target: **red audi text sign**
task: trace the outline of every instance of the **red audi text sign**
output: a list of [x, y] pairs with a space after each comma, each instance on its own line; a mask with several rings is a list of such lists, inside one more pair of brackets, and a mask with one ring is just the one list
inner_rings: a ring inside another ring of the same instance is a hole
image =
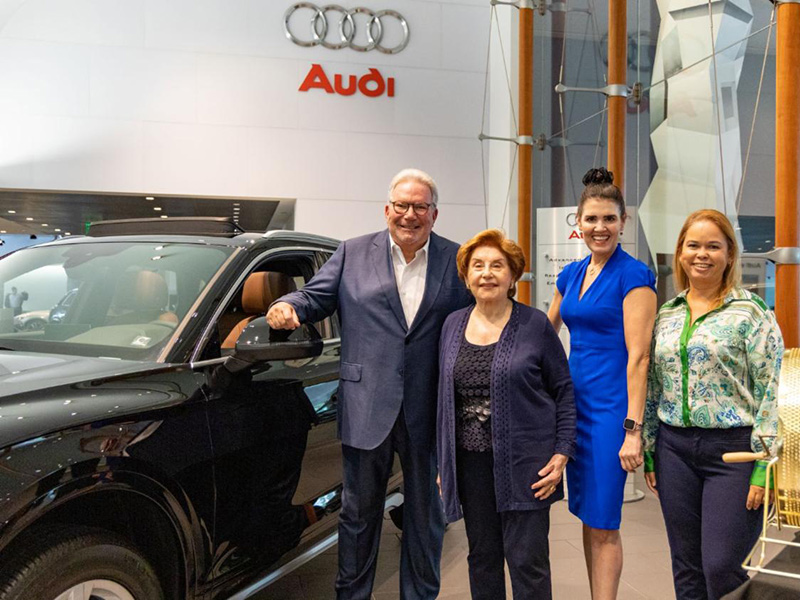
[[385, 80], [377, 68], [370, 68], [368, 73], [359, 77], [350, 74], [345, 81], [345, 76], [338, 74], [333, 75], [333, 84], [320, 64], [313, 64], [299, 88], [300, 92], [307, 92], [313, 89], [321, 89], [330, 94], [337, 94], [345, 96], [352, 96], [357, 92], [368, 97], [379, 97], [385, 93], [388, 97], [395, 97], [395, 80], [392, 76]]

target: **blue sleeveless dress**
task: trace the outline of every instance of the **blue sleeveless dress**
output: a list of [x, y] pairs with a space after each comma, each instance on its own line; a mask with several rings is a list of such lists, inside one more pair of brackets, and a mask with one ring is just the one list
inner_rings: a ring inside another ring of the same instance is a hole
[[619, 245], [594, 282], [579, 300], [580, 290], [591, 257], [569, 264], [558, 276], [556, 285], [562, 296], [561, 316], [570, 333], [570, 347], [569, 366], [574, 385], [577, 416], [577, 447], [575, 460], [569, 462], [567, 468], [569, 509], [586, 525], [600, 529], [619, 529], [624, 488], [627, 474], [621, 467], [618, 454], [624, 440], [623, 422], [627, 414], [627, 368], [628, 354], [624, 337], [623, 300], [630, 291], [638, 287], [649, 287], [655, 291], [655, 277], [646, 265], [627, 254]]

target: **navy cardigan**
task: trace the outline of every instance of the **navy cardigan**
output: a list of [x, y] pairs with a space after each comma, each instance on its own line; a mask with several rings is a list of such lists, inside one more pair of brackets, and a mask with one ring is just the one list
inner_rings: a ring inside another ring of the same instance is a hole
[[[495, 489], [498, 512], [513, 510], [533, 510], [543, 508], [564, 497], [563, 480], [553, 494], [544, 501], [536, 499], [530, 486], [541, 478], [538, 473], [556, 452], [574, 458], [576, 442], [576, 416], [572, 382], [563, 346], [545, 314], [537, 309], [514, 302], [510, 318], [501, 335], [495, 351], [491, 374], [492, 425]], [[444, 509], [447, 522], [459, 520], [462, 516], [456, 474], [455, 411], [453, 369], [473, 305], [452, 313], [445, 321], [440, 339], [437, 429], [437, 450]]]

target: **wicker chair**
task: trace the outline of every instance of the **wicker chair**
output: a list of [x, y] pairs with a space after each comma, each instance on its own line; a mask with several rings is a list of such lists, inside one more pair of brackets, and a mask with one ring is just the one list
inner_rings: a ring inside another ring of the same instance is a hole
[[726, 462], [740, 462], [769, 459], [766, 474], [765, 506], [762, 531], [758, 541], [743, 563], [743, 567], [750, 571], [798, 579], [800, 575], [764, 567], [769, 544], [800, 547], [800, 543], [773, 538], [768, 536], [772, 529], [800, 529], [800, 348], [785, 351], [781, 370], [778, 397], [778, 412], [779, 416], [778, 437], [772, 445], [770, 453], [728, 453], [722, 456]]

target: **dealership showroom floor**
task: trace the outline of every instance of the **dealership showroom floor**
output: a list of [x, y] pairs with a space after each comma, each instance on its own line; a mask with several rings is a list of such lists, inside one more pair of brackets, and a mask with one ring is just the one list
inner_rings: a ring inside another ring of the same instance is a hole
[[[649, 492], [642, 501], [624, 504], [622, 527], [624, 558], [623, 574], [618, 596], [618, 600], [665, 600], [674, 598], [668, 546], [663, 522], [657, 500]], [[568, 511], [566, 500], [554, 504], [551, 513], [550, 549], [554, 599], [560, 600], [589, 599], [590, 595], [582, 549], [580, 522]], [[324, 600], [336, 598], [333, 588], [336, 571], [336, 547], [280, 580], [262, 593], [253, 596], [253, 600]], [[445, 536], [442, 564], [442, 584], [439, 598], [450, 600], [470, 598], [467, 567], [467, 542], [463, 521], [450, 525]], [[399, 531], [386, 518], [378, 563], [373, 600], [399, 600], [398, 582], [400, 547]], [[507, 583], [507, 598], [512, 599], [510, 583]]]
[[[618, 600], [668, 600], [674, 598], [668, 546], [663, 522], [657, 500], [648, 492], [643, 500], [624, 504], [622, 526], [624, 564]], [[589, 599], [590, 595], [582, 549], [580, 522], [568, 511], [566, 500], [554, 504], [551, 511], [550, 549], [554, 600]], [[261, 593], [253, 596], [251, 600], [326, 600], [335, 598], [333, 587], [336, 571], [336, 546], [324, 554], [280, 580]], [[467, 542], [463, 521], [448, 526], [445, 538], [442, 565], [442, 584], [439, 598], [446, 600], [468, 599]], [[385, 522], [378, 563], [373, 600], [399, 600], [398, 582], [400, 549], [399, 532], [387, 517]], [[791, 538], [791, 532], [771, 532], [772, 537]], [[507, 576], [507, 599], [513, 598]], [[768, 558], [777, 552], [771, 551]]]

